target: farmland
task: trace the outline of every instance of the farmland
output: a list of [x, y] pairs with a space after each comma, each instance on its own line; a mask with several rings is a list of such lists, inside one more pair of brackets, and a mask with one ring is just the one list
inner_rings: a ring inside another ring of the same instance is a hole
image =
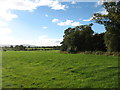
[[56, 50], [51, 50], [53, 51], [9, 51], [3, 52], [3, 58], [2, 63], [3, 61], [2, 74], [2, 84], [3, 88], [117, 88], [118, 86], [118, 68], [119, 70], [118, 61], [118, 57], [116, 56], [95, 55], [89, 54], [68, 54], [60, 53], [60, 52]]

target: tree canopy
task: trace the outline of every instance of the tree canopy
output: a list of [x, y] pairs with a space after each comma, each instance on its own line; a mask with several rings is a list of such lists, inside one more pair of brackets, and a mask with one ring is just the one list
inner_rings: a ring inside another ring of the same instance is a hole
[[119, 43], [120, 39], [120, 1], [118, 2], [105, 2], [104, 1], [103, 6], [108, 13], [109, 14], [105, 14], [95, 13], [93, 19], [94, 21], [95, 19], [96, 23], [102, 24], [104, 25], [106, 30], [104, 38], [105, 39], [105, 43], [107, 48], [107, 50], [111, 52], [112, 51], [120, 51], [120, 46], [119, 48], [120, 44], [120, 41]]
[[104, 33], [99, 35], [100, 34], [94, 34], [94, 32], [91, 27], [92, 27], [93, 24], [88, 24], [90, 25], [85, 25], [77, 26], [74, 28], [69, 28], [65, 30], [64, 35], [65, 33], [63, 41], [61, 44], [62, 44], [61, 49], [62, 51], [66, 51], [70, 53], [75, 53], [79, 51], [90, 51], [101, 50], [105, 50], [104, 40], [103, 37]]

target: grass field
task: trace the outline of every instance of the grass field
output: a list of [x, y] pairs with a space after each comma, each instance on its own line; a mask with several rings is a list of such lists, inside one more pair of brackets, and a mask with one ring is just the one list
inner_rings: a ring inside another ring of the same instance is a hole
[[67, 54], [59, 53], [59, 51], [6, 51], [8, 52], [3, 52], [3, 58], [2, 63], [3, 61], [2, 76], [2, 82], [3, 88], [117, 88], [118, 86], [118, 57], [116, 56], [93, 55], [87, 54]]

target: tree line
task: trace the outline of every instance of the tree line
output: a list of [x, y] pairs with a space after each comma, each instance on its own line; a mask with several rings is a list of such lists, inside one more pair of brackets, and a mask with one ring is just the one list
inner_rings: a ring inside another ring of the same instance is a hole
[[93, 24], [85, 25], [77, 26], [74, 28], [69, 28], [64, 31], [63, 41], [61, 43], [61, 51], [66, 51], [70, 53], [75, 53], [81, 51], [102, 51], [115, 52], [119, 52], [120, 50], [120, 1], [118, 2], [105, 2], [103, 3], [103, 7], [105, 8], [108, 13], [109, 14], [105, 14], [95, 13], [93, 17], [93, 21], [97, 22], [95, 23], [103, 24], [105, 26], [106, 32], [98, 34], [98, 33], [95, 34], [91, 27], [92, 27]]
[[6, 46], [2, 47], [2, 50], [5, 51], [31, 51], [42, 50], [46, 50], [44, 51], [49, 50], [60, 50], [60, 46], [29, 46], [19, 45], [11, 46], [13, 45], [9, 46]]
[[91, 27], [93, 24], [88, 24], [90, 25], [85, 25], [77, 26], [74, 28], [70, 28], [66, 29], [64, 33], [65, 35], [63, 36], [64, 38], [62, 42], [61, 41], [62, 46], [61, 44], [61, 49], [62, 51], [66, 51], [70, 53], [72, 52], [74, 53], [80, 51], [106, 51], [106, 48], [104, 42], [104, 34], [106, 33], [97, 34], [99, 33], [94, 33], [94, 32]]

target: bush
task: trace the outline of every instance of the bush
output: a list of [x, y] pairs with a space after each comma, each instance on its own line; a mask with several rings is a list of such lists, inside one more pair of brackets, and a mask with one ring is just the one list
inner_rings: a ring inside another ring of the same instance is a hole
[[117, 56], [120, 56], [120, 52], [106, 52], [105, 55]]
[[7, 52], [6, 51], [8, 50], [3, 49], [3, 51]]
[[96, 51], [95, 54], [98, 55], [103, 55], [105, 53], [102, 51]]
[[67, 52], [72, 54], [77, 53], [77, 49], [75, 48], [70, 47], [70, 48], [67, 49]]
[[85, 51], [84, 54], [92, 54], [92, 51]]

